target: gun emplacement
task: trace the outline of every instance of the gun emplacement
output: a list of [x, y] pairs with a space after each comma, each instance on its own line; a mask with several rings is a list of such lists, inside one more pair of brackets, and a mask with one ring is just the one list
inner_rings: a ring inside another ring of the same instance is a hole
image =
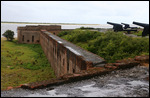
[[129, 24], [124, 23], [120, 23], [124, 25], [125, 25], [124, 29], [130, 28]]
[[125, 23], [120, 23], [124, 25], [125, 25], [124, 29], [129, 29], [127, 28], [132, 29], [137, 29], [137, 27], [130, 27], [130, 25]]
[[137, 22], [133, 22], [133, 24], [134, 24], [144, 27], [144, 29], [142, 33], [142, 36], [147, 36], [145, 35], [149, 34], [149, 24], [141, 23]]
[[[130, 31], [137, 31], [135, 28], [135, 27], [132, 28], [132, 27], [129, 26], [129, 24], [121, 23], [125, 25], [125, 28], [123, 28], [123, 26], [121, 24], [113, 23], [112, 22], [107, 22], [107, 24], [110, 24], [113, 25], [113, 28], [116, 33], [117, 31], [127, 31], [128, 34], [130, 33]], [[128, 29], [128, 28], [130, 28]], [[134, 29], [133, 29], [134, 28]]]
[[114, 23], [110, 22], [107, 22], [107, 24], [113, 25], [113, 28], [115, 32], [118, 31], [123, 31], [123, 28], [121, 24]]

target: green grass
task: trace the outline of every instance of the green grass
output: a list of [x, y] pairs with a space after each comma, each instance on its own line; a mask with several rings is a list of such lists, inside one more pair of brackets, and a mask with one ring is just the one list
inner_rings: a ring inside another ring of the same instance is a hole
[[125, 35], [124, 36], [122, 32], [118, 32], [108, 31], [105, 33], [96, 31], [82, 30], [75, 30], [71, 31], [64, 31], [57, 36], [59, 36], [64, 39], [69, 41], [81, 47], [98, 55], [101, 57], [103, 57], [107, 62], [111, 63], [116, 61], [117, 60], [125, 59], [128, 58], [132, 58], [138, 55], [149, 55], [149, 38], [135, 38], [129, 37]]
[[5, 89], [10, 86], [15, 87], [15, 86], [19, 86], [21, 84], [35, 82], [44, 80], [48, 80], [52, 78], [56, 78], [54, 72], [51, 67], [40, 45], [38, 44], [17, 44], [17, 40], [12, 41], [12, 42], [1, 39], [1, 90]]
[[[142, 32], [144, 31], [139, 31], [132, 34], [139, 36], [142, 36]], [[149, 34], [146, 35], [149, 36]]]
[[132, 34], [139, 36], [142, 36], [142, 32], [144, 31], [139, 31]]

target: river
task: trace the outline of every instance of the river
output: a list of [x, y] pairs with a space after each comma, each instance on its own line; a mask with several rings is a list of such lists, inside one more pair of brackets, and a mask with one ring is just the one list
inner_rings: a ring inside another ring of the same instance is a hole
[[[2, 36], [2, 35], [5, 31], [9, 29], [10, 30], [14, 31], [15, 34], [14, 37], [17, 37], [17, 27], [20, 26], [33, 25], [50, 25], [48, 24], [26, 24], [12, 23], [1, 23], [1, 38]], [[107, 24], [94, 24], [96, 25], [92, 24], [91, 25], [89, 24], [85, 25], [87, 24], [84, 25], [80, 24], [82, 25], [77, 25], [71, 24], [73, 25], [69, 24], [70, 25], [65, 24], [67, 25], [61, 25], [61, 29], [74, 29], [82, 27], [87, 27], [100, 28], [112, 28], [112, 26]]]

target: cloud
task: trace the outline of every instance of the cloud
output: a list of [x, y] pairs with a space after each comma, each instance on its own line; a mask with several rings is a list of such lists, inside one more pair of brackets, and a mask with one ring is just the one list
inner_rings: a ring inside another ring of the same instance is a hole
[[144, 22], [147, 23], [149, 22], [149, 1], [2, 1], [1, 4], [1, 8], [2, 13], [1, 18], [2, 21], [19, 21], [38, 22], [45, 22], [62, 23], [60, 22], [67, 23], [92, 23], [90, 24], [96, 23], [101, 24], [101, 23], [105, 24], [107, 21], [120, 22], [124, 22], [131, 23], [134, 21]]

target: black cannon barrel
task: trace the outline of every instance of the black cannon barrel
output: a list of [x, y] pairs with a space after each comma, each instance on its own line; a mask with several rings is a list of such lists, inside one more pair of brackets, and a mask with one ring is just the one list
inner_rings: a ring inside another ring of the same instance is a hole
[[130, 25], [125, 23], [120, 23], [126, 26], [123, 28], [127, 29], [125, 28], [130, 28]]
[[120, 24], [109, 22], [106, 23], [109, 24], [113, 25], [113, 28], [115, 32], [120, 31], [124, 30], [123, 29], [122, 25]]
[[120, 23], [126, 26], [124, 27], [125, 29], [129, 28], [133, 29], [137, 29], [137, 27], [130, 27], [130, 25], [125, 23]]
[[127, 25], [129, 26], [129, 24], [123, 23], [120, 24]]
[[134, 22], [132, 23], [143, 27], [149, 26], [149, 24], [142, 23], [136, 22]]
[[120, 24], [110, 22], [107, 22], [107, 24], [116, 25], [122, 25]]

